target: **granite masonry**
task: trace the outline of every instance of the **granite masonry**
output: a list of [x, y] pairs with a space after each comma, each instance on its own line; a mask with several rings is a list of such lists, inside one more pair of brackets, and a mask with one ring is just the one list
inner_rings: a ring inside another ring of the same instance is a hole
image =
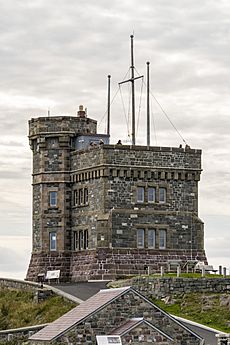
[[[203, 344], [203, 339], [178, 321], [155, 305], [135, 290], [129, 287], [118, 289], [110, 289], [102, 290], [92, 297], [44, 328], [40, 331], [29, 338], [29, 345], [35, 345], [58, 344], [82, 344], [89, 345], [114, 343], [126, 345], [131, 344], [135, 345], [140, 344], [145, 345], [155, 343], [162, 345], [199, 345]], [[105, 342], [98, 342], [96, 336], [103, 336], [111, 338]]]
[[33, 156], [33, 250], [27, 276], [28, 280], [37, 280], [37, 276], [47, 271], [61, 269], [61, 281], [75, 281], [93, 279], [107, 279], [145, 273], [148, 266], [153, 271], [159, 271], [161, 266], [167, 267], [168, 260], [177, 260], [183, 267], [188, 260], [207, 261], [204, 249], [204, 226], [198, 215], [198, 184], [201, 172], [201, 150], [178, 147], [155, 147], [120, 145], [109, 145], [109, 136], [97, 133], [97, 122], [87, 117], [82, 105], [77, 116], [58, 116], [34, 118], [29, 121], [29, 138]]

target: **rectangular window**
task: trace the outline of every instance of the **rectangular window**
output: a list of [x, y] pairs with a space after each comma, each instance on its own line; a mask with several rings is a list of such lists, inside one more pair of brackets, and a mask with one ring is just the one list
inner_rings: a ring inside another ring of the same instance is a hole
[[58, 148], [59, 144], [58, 138], [52, 137], [54, 138], [48, 138], [47, 141], [47, 145], [49, 149], [51, 149]]
[[148, 232], [148, 248], [155, 248], [155, 230], [153, 229], [149, 229]]
[[78, 205], [78, 190], [75, 190], [74, 193], [74, 206]]
[[56, 207], [57, 205], [57, 192], [55, 191], [51, 191], [49, 194], [49, 203], [51, 207]]
[[156, 201], [156, 197], [155, 199], [156, 193], [156, 189], [153, 187], [149, 187], [148, 190], [148, 202], [153, 203]]
[[137, 202], [144, 202], [144, 187], [137, 187]]
[[50, 232], [49, 236], [50, 242], [50, 251], [56, 251], [57, 249], [57, 237], [56, 232]]
[[144, 236], [145, 234], [144, 229], [138, 229], [137, 232], [137, 248], [144, 248]]
[[88, 188], [84, 188], [84, 204], [88, 204]]
[[165, 203], [166, 201], [166, 188], [164, 188], [160, 187], [159, 190], [159, 203]]
[[84, 249], [88, 249], [88, 230], [85, 230], [84, 233]]
[[79, 205], [83, 205], [84, 199], [83, 189], [79, 189]]
[[76, 230], [74, 233], [74, 250], [78, 250], [79, 246], [78, 236], [78, 232]]
[[79, 230], [79, 250], [83, 249], [84, 247], [84, 237], [82, 229], [80, 232]]
[[166, 247], [166, 230], [159, 230], [159, 249], [165, 249]]

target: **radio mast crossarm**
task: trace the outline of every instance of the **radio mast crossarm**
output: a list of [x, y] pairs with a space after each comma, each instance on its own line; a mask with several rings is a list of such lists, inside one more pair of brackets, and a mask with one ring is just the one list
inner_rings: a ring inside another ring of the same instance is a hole
[[134, 35], [132, 35], [130, 36], [131, 40], [131, 78], [125, 81], [120, 82], [119, 85], [129, 82], [131, 82], [132, 101], [132, 145], [135, 145], [135, 106], [135, 80], [138, 79], [143, 78], [143, 76], [141, 76], [135, 77], [134, 71], [135, 73], [134, 60], [134, 56], [133, 41]]

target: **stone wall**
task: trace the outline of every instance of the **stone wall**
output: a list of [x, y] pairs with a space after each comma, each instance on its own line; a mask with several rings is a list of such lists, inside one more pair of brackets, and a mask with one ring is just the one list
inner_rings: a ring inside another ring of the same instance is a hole
[[71, 280], [70, 272], [71, 260], [71, 252], [58, 252], [54, 251], [56, 252], [41, 252], [37, 253], [35, 252], [31, 254], [31, 257], [27, 274], [26, 279], [32, 281], [37, 281], [38, 277], [38, 274], [44, 274], [46, 275], [47, 270], [59, 270], [61, 271], [61, 275], [60, 280], [65, 282]]
[[150, 147], [142, 146], [114, 145], [104, 145], [104, 149], [108, 151], [106, 155], [106, 159], [105, 163], [109, 164], [113, 164], [119, 166], [127, 166], [127, 157], [128, 157], [133, 167], [144, 167], [148, 166], [157, 167], [161, 169], [165, 169], [167, 168], [171, 169], [175, 168], [185, 170], [183, 169], [193, 170], [197, 170], [201, 169], [201, 150], [193, 149], [187, 148], [189, 149], [170, 147], [160, 147], [154, 146]]
[[9, 341], [17, 339], [18, 343], [19, 344], [23, 344], [23, 341], [25, 341], [31, 336], [49, 324], [41, 324], [43, 325], [39, 325], [26, 327], [15, 329], [3, 330], [5, 331], [0, 331], [0, 344], [6, 344], [7, 341]]
[[40, 135], [45, 135], [53, 133], [61, 132], [66, 133], [71, 133], [74, 135], [77, 133], [81, 134], [82, 133], [90, 133], [94, 134], [96, 131], [97, 121], [86, 117], [66, 116], [54, 116], [50, 117], [44, 117], [32, 118], [29, 122], [29, 128], [30, 132], [29, 133], [30, 137]]
[[7, 278], [0, 278], [0, 288], [7, 288], [23, 290], [30, 291], [35, 291], [38, 289], [39, 285], [38, 283], [34, 282], [28, 282], [23, 280], [19, 280]]
[[[146, 274], [146, 267], [149, 267], [151, 272], [160, 272], [161, 265], [167, 270], [168, 265], [167, 260], [181, 260], [182, 265], [186, 263], [191, 254], [190, 250], [179, 249], [177, 250], [164, 250], [124, 248], [115, 248], [111, 249], [107, 248], [97, 248], [97, 249], [60, 253], [33, 253], [31, 257], [30, 268], [26, 278], [29, 280], [37, 281], [37, 275], [41, 273], [46, 273], [47, 270], [56, 269], [60, 269], [61, 272], [60, 281], [85, 281], [91, 279], [97, 280], [98, 279], [111, 280], [117, 278], [126, 277], [136, 275]], [[202, 250], [193, 251], [194, 258], [200, 261], [205, 261], [206, 259], [205, 252]]]
[[[130, 280], [128, 284], [129, 284], [148, 297], [152, 297], [160, 299], [173, 294], [177, 295], [187, 293], [230, 293], [230, 278], [179, 278], [166, 278], [138, 277]], [[127, 285], [127, 280], [125, 284]]]

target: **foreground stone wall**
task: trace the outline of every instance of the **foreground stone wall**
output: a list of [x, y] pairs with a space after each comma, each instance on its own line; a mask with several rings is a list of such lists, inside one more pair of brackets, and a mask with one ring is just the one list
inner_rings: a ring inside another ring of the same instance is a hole
[[16, 340], [17, 338], [18, 344], [23, 344], [23, 341], [25, 341], [31, 336], [49, 324], [41, 324], [43, 325], [32, 326], [15, 329], [10, 329], [2, 331], [0, 331], [0, 344], [6, 344], [8, 340], [9, 341]]
[[[148, 297], [152, 297], [160, 299], [173, 294], [177, 295], [187, 293], [200, 293], [198, 292], [207, 293], [230, 293], [230, 278], [168, 278], [164, 277], [160, 278], [144, 277], [130, 279], [129, 284]], [[125, 284], [127, 285], [127, 280]]]

